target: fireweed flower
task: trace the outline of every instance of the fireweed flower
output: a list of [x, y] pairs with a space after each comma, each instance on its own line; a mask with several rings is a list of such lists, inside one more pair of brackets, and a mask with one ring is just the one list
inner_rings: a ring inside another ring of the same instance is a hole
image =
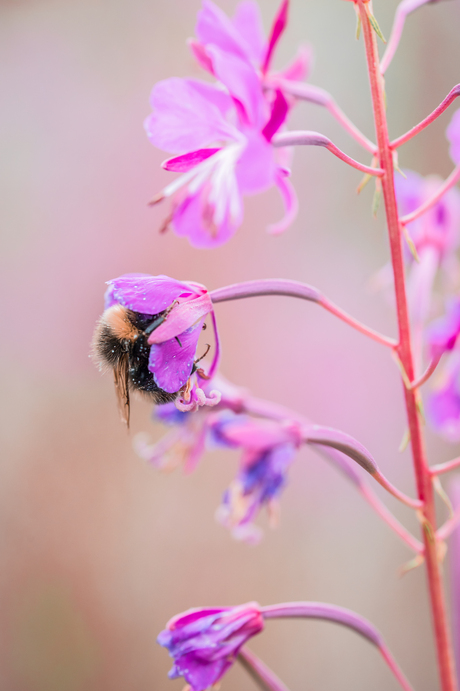
[[[144, 274], [127, 274], [108, 282], [108, 288], [105, 295], [105, 310], [118, 305], [134, 312], [145, 326], [142, 333], [146, 338], [149, 349], [148, 360], [148, 370], [153, 376], [154, 382], [159, 388], [168, 393], [181, 393], [175, 403], [181, 410], [193, 409], [202, 405], [215, 405], [219, 399], [218, 392], [212, 392], [208, 397], [199, 385], [197, 375], [204, 374], [196, 366], [195, 355], [198, 341], [206, 316], [212, 312], [212, 304], [205, 287], [198, 283], [177, 281], [166, 276], [152, 276]], [[211, 366], [211, 370], [215, 368], [217, 361]]]
[[286, 483], [287, 473], [302, 440], [298, 426], [294, 423], [286, 424], [269, 420], [256, 419], [228, 414], [217, 416], [212, 425], [212, 434], [216, 441], [231, 448], [239, 448], [243, 449], [239, 473], [224, 494], [222, 503], [217, 513], [217, 518], [225, 527], [229, 528], [235, 538], [254, 543], [261, 538], [261, 530], [252, 524], [262, 506], [266, 505], [273, 520], [277, 515], [277, 498]]
[[264, 622], [260, 607], [257, 603], [252, 602], [236, 607], [191, 609], [171, 619], [167, 624], [167, 628], [160, 633], [157, 639], [158, 643], [167, 648], [174, 661], [173, 669], [169, 672], [170, 679], [182, 676], [194, 691], [204, 691], [219, 681], [235, 661], [240, 649], [249, 639], [263, 630]]
[[276, 226], [271, 228], [272, 232], [280, 232], [294, 219], [297, 205], [294, 193], [286, 178], [288, 170], [278, 163], [279, 153], [269, 142], [284, 123], [288, 110], [288, 103], [279, 90], [270, 104], [265, 97], [259, 79], [252, 65], [232, 53], [226, 53], [214, 45], [207, 47], [214, 73], [221, 85], [212, 85], [196, 80], [170, 79], [160, 82], [154, 87], [151, 98], [153, 113], [144, 121], [149, 140], [159, 148], [179, 155], [164, 162], [163, 167], [169, 171], [183, 173], [154, 198], [153, 203], [172, 197], [171, 223], [177, 235], [186, 236], [194, 247], [214, 247], [226, 242], [236, 231], [243, 221], [243, 195], [252, 195], [266, 190], [275, 184], [280, 189], [286, 208], [285, 218]]

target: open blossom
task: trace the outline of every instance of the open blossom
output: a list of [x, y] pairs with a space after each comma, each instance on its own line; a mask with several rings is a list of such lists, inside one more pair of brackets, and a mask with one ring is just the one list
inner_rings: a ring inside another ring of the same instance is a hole
[[233, 537], [250, 542], [257, 542], [260, 538], [260, 530], [252, 524], [263, 505], [267, 506], [272, 516], [276, 516], [277, 498], [286, 483], [287, 473], [301, 442], [301, 437], [298, 427], [294, 424], [285, 424], [269, 420], [255, 419], [244, 416], [220, 415], [212, 426], [213, 437], [220, 443], [233, 448], [241, 448], [243, 452], [238, 475], [224, 494], [223, 501], [217, 515], [218, 520], [232, 531]]
[[174, 661], [173, 669], [168, 673], [170, 678], [183, 677], [194, 691], [204, 691], [219, 681], [235, 661], [240, 649], [249, 639], [263, 630], [264, 622], [260, 606], [254, 602], [236, 607], [218, 608], [203, 608], [191, 609], [175, 617], [168, 622], [167, 628], [160, 633], [157, 640], [159, 644], [167, 648]]
[[166, 170], [183, 174], [165, 187], [154, 199], [155, 203], [171, 196], [173, 209], [168, 219], [177, 235], [187, 237], [192, 245], [199, 247], [214, 247], [227, 241], [241, 225], [243, 218], [243, 196], [262, 192], [275, 185], [279, 188], [286, 208], [285, 219], [270, 228], [271, 232], [281, 232], [294, 220], [297, 209], [297, 201], [292, 187], [287, 179], [289, 172], [281, 163], [280, 152], [272, 146], [271, 141], [286, 119], [289, 108], [288, 102], [279, 89], [267, 97], [256, 70], [248, 60], [234, 51], [228, 51], [224, 40], [221, 45], [215, 43], [206, 45], [206, 58], [218, 83], [214, 85], [190, 79], [168, 79], [158, 83], [153, 89], [151, 97], [152, 113], [145, 121], [146, 132], [151, 142], [159, 148], [177, 155], [163, 163]]
[[[195, 357], [199, 337], [206, 317], [212, 310], [212, 302], [205, 287], [198, 283], [177, 281], [166, 276], [152, 276], [145, 274], [127, 274], [109, 281], [105, 297], [105, 311], [119, 305], [134, 313], [143, 327], [134, 338], [145, 340], [148, 351], [147, 369], [153, 376], [155, 384], [164, 392], [171, 393], [182, 392], [182, 396], [175, 404], [187, 408], [205, 404], [212, 405], [218, 402], [218, 395], [206, 396], [199, 386], [192, 382], [192, 377], [197, 370]], [[143, 357], [143, 352], [136, 356], [134, 352], [130, 358]], [[138, 370], [143, 373], [136, 363], [130, 362], [131, 370], [135, 363]], [[140, 390], [146, 387], [138, 384]]]

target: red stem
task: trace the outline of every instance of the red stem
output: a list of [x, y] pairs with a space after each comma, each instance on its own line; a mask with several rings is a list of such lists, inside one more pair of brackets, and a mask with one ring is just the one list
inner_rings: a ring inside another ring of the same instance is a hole
[[[368, 13], [369, 4], [364, 5], [363, 0], [357, 0], [363, 29], [370, 82], [379, 155], [380, 167], [385, 170], [382, 184], [387, 220], [394, 278], [399, 335], [399, 344], [397, 352], [410, 381], [415, 380], [414, 365], [406, 291], [403, 255], [399, 219], [394, 186], [393, 152], [390, 144], [386, 119], [384, 94], [380, 71], [376, 35], [372, 28]], [[436, 521], [432, 483], [427, 461], [425, 448], [418, 408], [418, 390], [405, 390], [404, 391], [418, 495], [423, 504], [424, 527], [423, 534], [430, 597], [442, 691], [456, 691], [457, 687], [451, 641], [446, 612], [445, 600], [435, 537]]]

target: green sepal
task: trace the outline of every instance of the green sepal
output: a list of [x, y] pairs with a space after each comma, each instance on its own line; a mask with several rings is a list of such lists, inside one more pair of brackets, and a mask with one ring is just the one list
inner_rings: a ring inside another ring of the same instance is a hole
[[371, 25], [375, 32], [382, 41], [386, 44], [386, 41], [382, 33], [378, 23], [376, 19], [372, 13], [368, 11], [368, 15]]

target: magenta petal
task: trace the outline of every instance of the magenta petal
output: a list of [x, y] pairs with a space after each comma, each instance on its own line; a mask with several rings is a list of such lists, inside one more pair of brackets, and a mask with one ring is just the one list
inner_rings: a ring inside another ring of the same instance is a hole
[[177, 393], [187, 381], [191, 374], [193, 368], [197, 344], [204, 320], [204, 318], [178, 336], [180, 343], [174, 338], [159, 344], [153, 344], [150, 349], [149, 368], [153, 375], [155, 382], [160, 388], [169, 393]]
[[252, 0], [245, 0], [238, 4], [235, 16], [232, 21], [239, 35], [244, 41], [248, 57], [257, 65], [261, 66], [265, 51], [265, 40], [260, 12], [258, 4]]
[[164, 322], [152, 332], [148, 339], [148, 344], [161, 343], [167, 341], [178, 336], [214, 309], [209, 295], [207, 292], [202, 295], [191, 299], [187, 299], [174, 307], [169, 314]]
[[209, 45], [207, 50], [212, 60], [215, 75], [227, 88], [232, 97], [238, 101], [244, 110], [246, 118], [245, 124], [261, 129], [267, 118], [267, 108], [258, 76], [254, 68], [246, 61], [232, 53], [226, 53], [215, 45]]
[[277, 132], [284, 122], [287, 116], [289, 109], [288, 103], [281, 91], [277, 89], [275, 98], [272, 104], [272, 108], [269, 120], [261, 132], [269, 143], [276, 132]]
[[278, 170], [275, 178], [275, 182], [282, 196], [285, 208], [285, 216], [278, 222], [269, 226], [266, 230], [271, 234], [276, 235], [283, 232], [292, 224], [296, 217], [298, 212], [298, 199], [294, 188], [287, 177]]
[[179, 296], [198, 295], [202, 292], [199, 288], [170, 278], [164, 275], [152, 276], [145, 274], [127, 274], [108, 282], [109, 287], [106, 292], [106, 309], [114, 304], [120, 304], [134, 311], [144, 314], [157, 314], [165, 309]]
[[289, 0], [282, 0], [276, 16], [273, 23], [267, 48], [264, 64], [262, 69], [263, 73], [267, 73], [273, 53], [273, 52], [279, 39], [284, 31], [287, 24], [287, 20]]
[[189, 196], [175, 208], [172, 222], [174, 231], [178, 236], [187, 237], [191, 245], [198, 248], [209, 248], [216, 247], [225, 243], [233, 236], [241, 222], [241, 218], [233, 223], [227, 217], [219, 227], [215, 227], [211, 220], [208, 220], [207, 211], [205, 207], [205, 201], [202, 201], [202, 196], [199, 192], [198, 194]]
[[226, 122], [221, 109], [216, 104], [217, 99], [222, 104], [222, 92], [217, 88], [191, 80], [172, 78], [157, 83], [152, 91], [151, 102], [154, 111], [145, 121], [144, 125], [150, 141], [158, 148], [175, 153], [181, 153], [201, 148], [216, 141], [235, 137], [236, 132], [233, 126]]
[[240, 190], [244, 194], [252, 194], [264, 191], [274, 184], [277, 169], [275, 161], [275, 153], [273, 148], [263, 135], [258, 132], [254, 132], [246, 131], [247, 144], [236, 165], [236, 174]]
[[162, 164], [163, 169], [173, 172], [187, 172], [204, 160], [205, 160], [222, 149], [219, 148], [205, 148], [190, 152], [186, 154], [165, 160]]

